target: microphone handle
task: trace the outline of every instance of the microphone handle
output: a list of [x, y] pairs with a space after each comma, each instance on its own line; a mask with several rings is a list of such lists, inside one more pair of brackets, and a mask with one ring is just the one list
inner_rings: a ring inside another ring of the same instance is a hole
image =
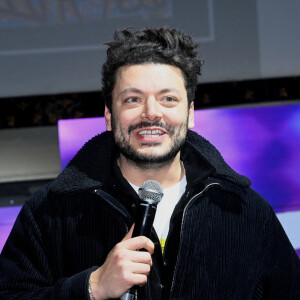
[[135, 300], [135, 294], [134, 290], [130, 289], [129, 291], [124, 294], [120, 297], [120, 300]]
[[145, 200], [141, 200], [139, 204], [137, 215], [133, 232], [132, 236], [134, 237], [141, 236], [145, 236], [149, 238], [150, 238], [151, 230], [154, 220], [157, 207], [157, 203], [152, 202]]
[[[158, 202], [148, 201], [144, 199], [140, 201], [136, 220], [132, 236], [134, 237], [139, 236], [145, 236], [149, 238], [150, 238], [151, 230], [154, 220], [157, 207], [157, 203]], [[129, 291], [122, 295], [120, 299], [123, 300], [134, 300], [136, 294], [137, 288], [133, 286]]]

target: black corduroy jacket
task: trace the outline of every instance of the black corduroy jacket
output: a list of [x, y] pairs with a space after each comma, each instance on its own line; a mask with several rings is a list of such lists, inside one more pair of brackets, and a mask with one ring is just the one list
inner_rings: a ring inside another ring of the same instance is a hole
[[[156, 245], [152, 267], [147, 286], [138, 291], [139, 299], [292, 299], [300, 299], [300, 262], [268, 202], [250, 188], [250, 180], [234, 172], [224, 161], [217, 150], [202, 137], [190, 130], [180, 156], [185, 166], [188, 185], [185, 193], [174, 210], [171, 220], [164, 256], [162, 256], [158, 240], [154, 230], [151, 238]], [[116, 165], [117, 150], [111, 134], [107, 132], [94, 138], [84, 146], [57, 179], [35, 194], [24, 204], [0, 257], [0, 299], [88, 299], [88, 280], [90, 273], [104, 262], [108, 253], [123, 237], [135, 220], [138, 197], [123, 177]]]

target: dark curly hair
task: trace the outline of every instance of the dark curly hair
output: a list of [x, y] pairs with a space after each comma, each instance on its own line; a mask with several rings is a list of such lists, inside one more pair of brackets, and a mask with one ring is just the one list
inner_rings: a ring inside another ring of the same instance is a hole
[[104, 44], [110, 46], [107, 50], [107, 59], [102, 68], [102, 91], [106, 105], [111, 112], [112, 105], [112, 92], [115, 85], [117, 71], [121, 66], [151, 63], [167, 64], [178, 67], [182, 72], [187, 90], [188, 104], [190, 105], [194, 98], [195, 90], [197, 83], [197, 76], [200, 72], [203, 61], [199, 59], [197, 50], [198, 44], [193, 40], [191, 36], [179, 30], [162, 27], [163, 28], [146, 28], [142, 30], [134, 31], [127, 29], [115, 32], [113, 41]]

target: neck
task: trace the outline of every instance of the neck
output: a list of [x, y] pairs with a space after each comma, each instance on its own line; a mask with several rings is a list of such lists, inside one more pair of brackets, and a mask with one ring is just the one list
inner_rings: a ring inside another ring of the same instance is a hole
[[130, 161], [121, 154], [118, 160], [118, 164], [123, 175], [126, 180], [137, 186], [141, 186], [144, 181], [149, 180], [156, 180], [161, 184], [163, 188], [167, 188], [172, 186], [179, 182], [183, 178], [184, 174], [184, 169], [180, 161], [180, 153], [178, 153], [174, 159], [168, 162], [156, 164], [147, 164], [139, 165], [131, 161]]

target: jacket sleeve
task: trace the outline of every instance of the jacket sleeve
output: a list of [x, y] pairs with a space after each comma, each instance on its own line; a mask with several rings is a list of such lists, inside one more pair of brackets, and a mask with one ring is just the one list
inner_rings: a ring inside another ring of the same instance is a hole
[[52, 264], [50, 258], [52, 249], [47, 248], [45, 241], [45, 236], [41, 233], [41, 229], [37, 223], [35, 217], [26, 201], [23, 206], [0, 256], [0, 299], [10, 300], [11, 299], [89, 299], [88, 292], [88, 279], [90, 274], [95, 268], [90, 268], [72, 276], [60, 278], [59, 273]]
[[266, 226], [266, 246], [259, 274], [259, 281], [257, 284], [254, 299], [286, 299], [295, 300], [300, 299], [300, 261], [287, 236], [273, 210], [270, 207], [270, 212], [269, 219]]

